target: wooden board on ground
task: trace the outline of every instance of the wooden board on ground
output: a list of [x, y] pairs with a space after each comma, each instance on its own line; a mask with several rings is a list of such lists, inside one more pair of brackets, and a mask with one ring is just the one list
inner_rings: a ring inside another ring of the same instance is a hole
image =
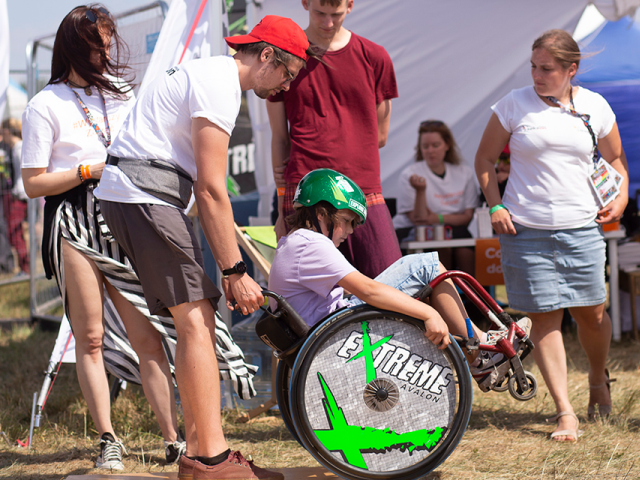
[[[142, 479], [153, 480], [177, 480], [178, 476], [177, 472], [165, 472], [163, 473], [147, 473], [125, 474], [110, 474], [88, 475], [71, 475], [65, 480], [138, 480]], [[301, 467], [299, 468], [274, 468], [269, 470], [280, 472], [284, 475], [285, 480], [315, 480], [334, 479], [338, 478], [335, 474], [321, 467]]]

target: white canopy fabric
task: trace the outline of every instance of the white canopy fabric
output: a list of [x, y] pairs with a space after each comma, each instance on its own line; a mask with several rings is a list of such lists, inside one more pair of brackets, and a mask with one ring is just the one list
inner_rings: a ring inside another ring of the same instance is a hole
[[6, 90], [6, 106], [4, 114], [1, 119], [11, 118], [22, 119], [22, 114], [28, 102], [28, 96], [26, 91], [16, 82], [12, 79], [9, 79], [8, 86]]
[[10, 44], [8, 15], [6, 0], [0, 0], [0, 119], [3, 118], [7, 97], [7, 90], [9, 83]]
[[640, 6], [640, 2], [636, 0], [596, 0], [592, 2], [603, 16], [608, 20], [612, 21], [616, 21], [625, 16], [633, 16], [636, 10]]
[[[380, 151], [383, 192], [387, 197], [396, 197], [398, 173], [412, 161], [420, 122], [427, 119], [441, 119], [451, 127], [464, 159], [472, 165], [480, 138], [491, 113], [490, 106], [511, 90], [530, 84], [529, 63], [530, 49], [534, 39], [546, 30], [558, 28], [572, 32], [588, 2], [584, 0], [538, 0], [534, 2], [515, 2], [511, 0], [401, 0], [355, 0], [353, 9], [345, 21], [346, 28], [385, 47], [393, 60], [399, 88], [399, 98], [393, 100], [390, 130], [387, 145]], [[273, 189], [270, 154], [270, 133], [264, 102], [251, 93], [249, 105], [256, 147], [256, 178], [261, 195], [260, 216], [268, 215]], [[308, 14], [299, 3], [288, 0], [263, 0], [260, 6], [248, 7], [249, 29], [265, 15], [272, 14], [290, 17], [304, 29], [308, 24]], [[599, 0], [596, 4], [607, 18], [633, 12], [640, 0]]]

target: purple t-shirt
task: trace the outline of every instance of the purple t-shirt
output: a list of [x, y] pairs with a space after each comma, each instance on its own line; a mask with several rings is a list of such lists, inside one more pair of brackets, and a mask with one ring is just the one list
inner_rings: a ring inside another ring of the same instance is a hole
[[345, 258], [329, 238], [311, 230], [299, 229], [280, 239], [269, 276], [269, 289], [283, 296], [309, 325], [313, 325], [327, 315], [348, 304], [343, 298], [343, 289], [336, 284], [350, 273], [356, 270]]

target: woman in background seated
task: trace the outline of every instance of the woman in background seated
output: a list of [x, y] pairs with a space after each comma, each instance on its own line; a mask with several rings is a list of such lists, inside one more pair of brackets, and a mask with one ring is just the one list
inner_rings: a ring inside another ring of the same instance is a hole
[[[473, 216], [474, 210], [478, 203], [478, 192], [471, 169], [462, 164], [456, 143], [450, 130], [442, 121], [430, 120], [420, 123], [418, 143], [416, 147], [416, 162], [407, 167], [402, 173], [399, 179], [399, 191], [397, 213], [393, 220], [399, 242], [408, 237], [414, 238], [414, 226], [443, 224], [451, 229], [452, 238], [471, 238], [467, 227]], [[474, 252], [472, 248], [457, 248], [453, 253], [451, 249], [438, 249], [439, 257], [447, 269], [458, 269], [474, 275]]]

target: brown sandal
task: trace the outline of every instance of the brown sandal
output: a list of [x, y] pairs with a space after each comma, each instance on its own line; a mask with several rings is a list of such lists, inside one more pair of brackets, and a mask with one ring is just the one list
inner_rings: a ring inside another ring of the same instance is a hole
[[562, 411], [555, 416], [545, 420], [549, 423], [553, 422], [557, 422], [560, 417], [565, 416], [571, 416], [575, 419], [576, 423], [576, 429], [567, 429], [563, 430], [555, 431], [550, 434], [550, 439], [554, 440], [554, 438], [559, 436], [572, 437], [574, 440], [564, 440], [571, 442], [577, 442], [578, 438], [583, 434], [583, 431], [578, 429], [579, 425], [579, 420], [577, 416], [572, 412], [568, 411]]
[[[610, 395], [610, 384], [618, 379], [610, 379], [609, 373], [608, 369], [605, 369], [606, 381], [600, 384], [596, 385], [589, 384], [590, 390], [597, 390], [606, 387], [609, 391]], [[598, 413], [600, 417], [604, 419], [609, 416], [612, 410], [612, 404], [604, 405], [598, 404]], [[588, 420], [592, 421], [595, 420], [595, 404], [588, 404]]]

